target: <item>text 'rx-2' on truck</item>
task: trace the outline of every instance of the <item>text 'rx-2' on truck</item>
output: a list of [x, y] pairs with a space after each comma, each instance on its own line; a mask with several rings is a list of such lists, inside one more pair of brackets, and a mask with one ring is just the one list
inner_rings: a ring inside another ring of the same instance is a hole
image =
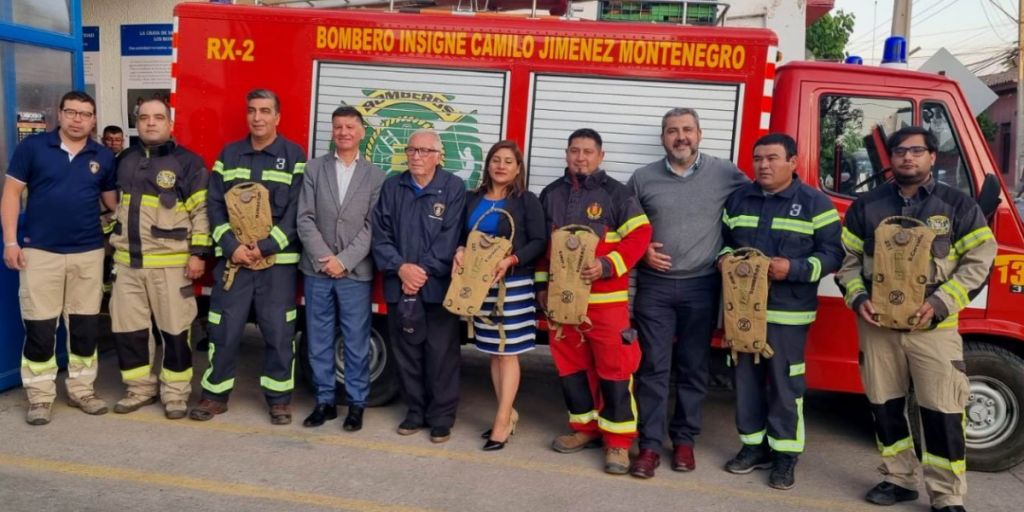
[[[958, 317], [972, 389], [966, 417], [970, 469], [993, 471], [1012, 467], [1024, 457], [1024, 226], [958, 84], [942, 76], [894, 69], [828, 63], [796, 62], [777, 67], [777, 36], [771, 30], [658, 23], [621, 23], [489, 13], [341, 11], [247, 7], [184, 3], [175, 9], [173, 108], [180, 142], [201, 155], [211, 167], [222, 146], [245, 135], [245, 92], [258, 87], [274, 90], [282, 99], [280, 132], [304, 145], [310, 157], [330, 151], [331, 112], [341, 104], [356, 107], [368, 121], [362, 156], [391, 174], [406, 170], [405, 144], [412, 131], [429, 127], [441, 134], [444, 166], [474, 188], [481, 178], [487, 147], [502, 139], [514, 139], [525, 151], [530, 189], [536, 192], [563, 174], [565, 138], [575, 129], [591, 125], [604, 135], [607, 173], [625, 183], [634, 169], [664, 156], [659, 139], [660, 117], [671, 107], [690, 107], [700, 112], [703, 134], [702, 151], [734, 161], [749, 173], [753, 141], [769, 131], [791, 134], [800, 146], [798, 173], [802, 182], [821, 186], [842, 215], [856, 196], [888, 180], [883, 138], [905, 125], [921, 125], [934, 131], [940, 141], [937, 178], [979, 199], [1000, 246], [989, 284]], [[862, 393], [855, 322], [832, 278], [820, 281], [821, 305], [806, 348], [806, 379], [812, 389]], [[371, 360], [371, 404], [383, 404], [397, 394], [397, 380], [380, 314], [385, 313], [378, 281]], [[344, 370], [338, 344], [338, 379], [343, 382]]]

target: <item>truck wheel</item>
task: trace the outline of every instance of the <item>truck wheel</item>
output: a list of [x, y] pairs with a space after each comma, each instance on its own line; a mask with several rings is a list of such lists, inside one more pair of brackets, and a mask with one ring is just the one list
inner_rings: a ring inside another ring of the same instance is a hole
[[[371, 330], [370, 365], [370, 393], [368, 399], [368, 406], [373, 407], [383, 406], [390, 402], [397, 396], [399, 386], [396, 363], [390, 341], [386, 335], [387, 331], [386, 318], [375, 318]], [[336, 394], [337, 403], [341, 405], [347, 404], [345, 392], [343, 344], [342, 335], [338, 332], [335, 344]], [[300, 331], [296, 333], [297, 354], [302, 371], [310, 385], [313, 385], [311, 368], [309, 362], [304, 333]]]
[[970, 469], [975, 471], [994, 472], [1009, 469], [1024, 460], [1024, 423], [1021, 408], [1024, 404], [1024, 360], [1004, 348], [980, 342], [966, 342], [965, 347], [965, 360], [971, 383], [971, 392], [966, 409], [967, 464]]
[[[997, 472], [1012, 468], [1024, 460], [1024, 418], [1021, 413], [1024, 402], [1024, 360], [1004, 348], [986, 343], [973, 341], [964, 343], [964, 357], [970, 382], [971, 391], [966, 408], [966, 427], [967, 465], [969, 470], [983, 472]], [[917, 434], [920, 430], [920, 418], [916, 401], [911, 394], [908, 413], [917, 446]]]

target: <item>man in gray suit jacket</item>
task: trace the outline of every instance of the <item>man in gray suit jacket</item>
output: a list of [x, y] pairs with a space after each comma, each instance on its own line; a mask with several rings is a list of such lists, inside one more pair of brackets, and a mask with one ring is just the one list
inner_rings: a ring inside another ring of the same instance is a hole
[[309, 358], [317, 394], [317, 406], [303, 424], [307, 427], [316, 427], [338, 416], [335, 401], [335, 331], [339, 322], [344, 341], [345, 387], [349, 409], [343, 428], [349, 431], [360, 430], [369, 392], [369, 362], [373, 266], [370, 255], [371, 215], [386, 176], [383, 170], [359, 157], [359, 145], [365, 134], [364, 122], [359, 110], [343, 105], [332, 113], [332, 135], [335, 151], [312, 160], [306, 165], [305, 178], [299, 201], [298, 232], [304, 249], [298, 268], [304, 273], [305, 307]]

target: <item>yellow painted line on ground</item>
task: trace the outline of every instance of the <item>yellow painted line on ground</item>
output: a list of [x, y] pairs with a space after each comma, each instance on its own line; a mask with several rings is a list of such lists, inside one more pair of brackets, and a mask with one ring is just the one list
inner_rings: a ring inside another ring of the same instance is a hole
[[128, 482], [161, 487], [170, 487], [207, 492], [216, 494], [259, 499], [361, 512], [444, 512], [439, 510], [408, 506], [396, 505], [332, 496], [206, 479], [201, 479], [175, 474], [142, 471], [134, 469], [125, 469], [65, 462], [0, 454], [0, 465], [29, 470], [92, 478], [111, 481]]
[[597, 469], [593, 469], [510, 458], [503, 458], [451, 449], [419, 447], [360, 439], [352, 436], [311, 434], [277, 427], [250, 426], [226, 422], [220, 419], [204, 422], [167, 420], [161, 415], [136, 413], [125, 415], [107, 415], [103, 418], [134, 422], [163, 425], [173, 429], [181, 427], [232, 434], [257, 435], [305, 442], [314, 444], [352, 448], [412, 456], [456, 461], [512, 468], [542, 473], [561, 474], [610, 482], [626, 483], [702, 493], [726, 497], [741, 498], [759, 502], [769, 502], [798, 506], [832, 512], [877, 512], [877, 508], [841, 501], [797, 496], [763, 489], [754, 490], [693, 482], [678, 481], [666, 478], [642, 479], [604, 474]]

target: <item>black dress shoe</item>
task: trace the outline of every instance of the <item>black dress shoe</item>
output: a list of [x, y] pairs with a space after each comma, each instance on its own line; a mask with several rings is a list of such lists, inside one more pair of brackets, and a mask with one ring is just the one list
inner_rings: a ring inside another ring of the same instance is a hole
[[316, 405], [313, 412], [304, 420], [303, 425], [305, 427], [318, 427], [323, 425], [328, 420], [333, 420], [337, 418], [337, 406], [325, 403], [321, 403]]
[[343, 429], [347, 431], [353, 432], [361, 430], [363, 421], [363, 415], [365, 407], [363, 406], [352, 405], [348, 407], [348, 412], [343, 424]]
[[446, 442], [450, 439], [451, 431], [449, 427], [433, 427], [430, 432], [430, 438], [431, 442], [437, 444]]
[[488, 429], [482, 433], [480, 437], [483, 439], [488, 439], [490, 438], [492, 433], [492, 429]]
[[917, 500], [919, 496], [918, 490], [909, 489], [887, 482], [882, 482], [870, 490], [865, 497], [867, 501], [879, 505], [887, 506], [900, 502]]

